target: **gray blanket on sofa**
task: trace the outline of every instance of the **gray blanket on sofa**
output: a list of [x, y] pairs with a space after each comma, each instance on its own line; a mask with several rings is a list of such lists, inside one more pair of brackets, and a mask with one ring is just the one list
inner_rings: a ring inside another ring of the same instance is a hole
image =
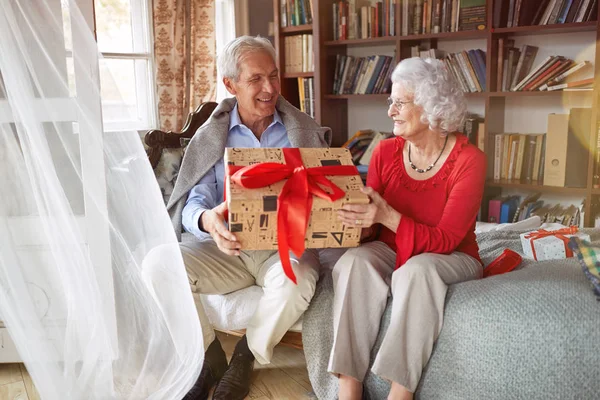
[[[447, 294], [444, 325], [429, 362], [424, 371], [416, 396], [417, 398], [438, 400], [499, 399], [590, 399], [600, 395], [600, 306], [576, 259], [536, 262], [525, 259], [519, 269], [510, 273], [450, 286]], [[309, 375], [315, 393], [320, 400], [337, 399], [337, 379], [326, 372], [333, 339], [332, 316], [333, 295], [331, 273], [327, 270], [321, 278], [314, 297], [303, 319], [303, 341]], [[522, 253], [518, 232], [497, 231], [478, 234], [478, 240], [483, 261], [487, 265], [507, 248]], [[390, 384], [369, 372], [364, 383], [368, 399], [386, 399]], [[372, 362], [389, 323], [390, 301], [382, 320], [380, 333], [372, 353]], [[600, 230], [585, 230], [596, 244], [600, 239]]]

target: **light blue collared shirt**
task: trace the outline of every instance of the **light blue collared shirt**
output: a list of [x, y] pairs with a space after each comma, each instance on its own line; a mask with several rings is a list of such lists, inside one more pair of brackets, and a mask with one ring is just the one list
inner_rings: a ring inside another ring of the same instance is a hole
[[[211, 209], [223, 202], [224, 174], [224, 158], [222, 157], [200, 180], [191, 190], [182, 213], [182, 223], [185, 230], [193, 234], [200, 239], [209, 238], [209, 234], [200, 230], [198, 224], [201, 214], [206, 210]], [[277, 111], [275, 112], [273, 121], [262, 134], [259, 141], [249, 128], [242, 124], [238, 111], [237, 102], [230, 115], [230, 121], [226, 147], [257, 148], [273, 147], [277, 148], [292, 147], [287, 135], [287, 131]]]

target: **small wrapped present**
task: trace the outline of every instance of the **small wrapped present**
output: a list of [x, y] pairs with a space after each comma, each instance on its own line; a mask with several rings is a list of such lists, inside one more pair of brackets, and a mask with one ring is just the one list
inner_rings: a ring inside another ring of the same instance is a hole
[[347, 226], [338, 220], [337, 211], [345, 204], [369, 204], [369, 197], [360, 191], [363, 184], [347, 148], [227, 148], [225, 154], [226, 173], [225, 196], [228, 206], [229, 230], [235, 233], [244, 250], [257, 250], [278, 249], [286, 275], [295, 281], [287, 255], [290, 250], [299, 256], [308, 248], [355, 247], [359, 245], [361, 229]]
[[583, 241], [589, 242], [591, 238], [587, 234], [579, 232], [576, 226], [549, 231], [542, 229], [526, 233], [520, 235], [523, 250], [526, 257], [539, 261], [555, 259], [563, 259], [573, 257], [572, 251], [568, 245], [570, 237], [577, 237]]

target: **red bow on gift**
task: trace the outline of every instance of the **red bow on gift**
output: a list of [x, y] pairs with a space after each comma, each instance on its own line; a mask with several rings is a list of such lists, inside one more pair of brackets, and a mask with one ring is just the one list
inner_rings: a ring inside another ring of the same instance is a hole
[[537, 257], [534, 245], [534, 240], [544, 238], [542, 237], [554, 236], [562, 240], [564, 244], [565, 248], [565, 254], [567, 258], [573, 255], [571, 250], [568, 246], [568, 239], [565, 235], [572, 235], [578, 232], [577, 226], [569, 226], [571, 227], [550, 231], [544, 229], [540, 229], [525, 235], [525, 239], [530, 239], [530, 242], [534, 259], [537, 260]]
[[[325, 175], [358, 175], [358, 169], [353, 165], [322, 166], [320, 167], [306, 168], [303, 163], [299, 148], [282, 148], [286, 164], [264, 162], [244, 167], [228, 165], [227, 172], [233, 182], [245, 188], [252, 189], [263, 187], [287, 179], [277, 200], [278, 207], [277, 218], [278, 249], [282, 265], [285, 273], [293, 282], [297, 283], [289, 258], [289, 250], [293, 251], [296, 256], [300, 257], [305, 249], [305, 237], [312, 206], [313, 195], [332, 202], [344, 197], [345, 192], [328, 179]], [[322, 189], [319, 185], [332, 189], [331, 194]]]

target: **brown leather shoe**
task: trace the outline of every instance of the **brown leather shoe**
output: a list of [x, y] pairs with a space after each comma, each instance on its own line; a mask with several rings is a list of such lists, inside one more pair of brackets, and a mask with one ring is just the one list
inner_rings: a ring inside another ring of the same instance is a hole
[[249, 349], [245, 335], [236, 346], [234, 353], [227, 370], [219, 382], [213, 395], [213, 400], [243, 400], [248, 394], [250, 390], [251, 380], [254, 367], [254, 362], [255, 358]]
[[206, 351], [203, 366], [200, 375], [198, 379], [190, 391], [186, 395], [183, 400], [207, 400], [211, 389], [221, 379], [228, 367], [225, 353], [223, 350], [219, 340], [215, 338]]

